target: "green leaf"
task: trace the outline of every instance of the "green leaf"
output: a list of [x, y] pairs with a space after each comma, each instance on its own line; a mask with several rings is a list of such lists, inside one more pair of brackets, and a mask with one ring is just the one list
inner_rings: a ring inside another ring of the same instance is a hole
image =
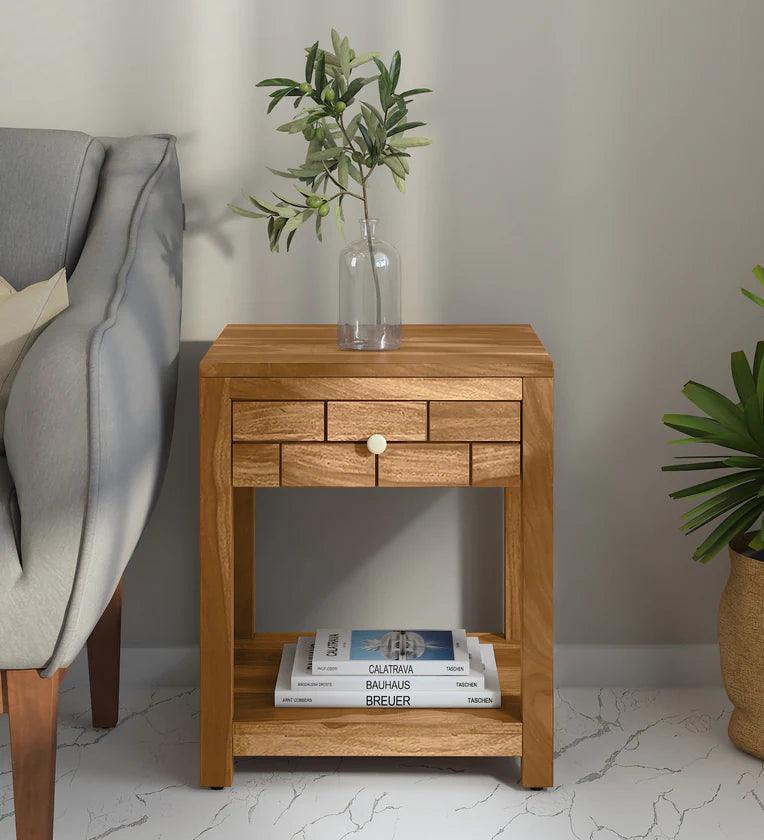
[[669, 427], [686, 434], [693, 436], [705, 437], [711, 435], [723, 434], [724, 429], [717, 421], [704, 417], [682, 414], [667, 414], [662, 417], [662, 422]]
[[272, 214], [278, 215], [278, 208], [274, 205], [268, 203], [257, 199], [251, 195], [247, 195], [248, 199], [259, 209], [267, 213]]
[[432, 141], [431, 139], [424, 137], [394, 137], [388, 142], [397, 149], [401, 149], [419, 147], [431, 145]]
[[340, 50], [338, 54], [340, 61], [342, 72], [344, 77], [349, 77], [351, 72], [350, 63], [350, 51], [349, 40], [346, 35], [342, 40], [340, 46]]
[[293, 171], [287, 172], [275, 169], [270, 167], [265, 167], [272, 173], [280, 177], [293, 179], [301, 177]]
[[380, 54], [377, 52], [367, 52], [357, 56], [351, 61], [349, 66], [351, 70], [363, 65], [375, 59]]
[[764, 307], [764, 299], [752, 292], [745, 288], [741, 287], [741, 291], [743, 295], [754, 302], [761, 307]]
[[257, 219], [262, 218], [270, 218], [270, 214], [262, 213], [256, 213], [239, 207], [235, 205], [228, 203], [227, 207], [237, 214], [245, 217]]
[[341, 40], [339, 35], [333, 27], [331, 30], [331, 39], [333, 48], [336, 56], [339, 57], [340, 54]]
[[338, 175], [337, 179], [340, 185], [344, 189], [346, 189], [348, 185], [348, 156], [344, 154], [340, 156], [338, 164]]
[[[377, 121], [377, 124], [384, 126], [385, 120], [382, 114], [374, 105], [370, 103], [365, 102], [361, 104], [362, 110], [364, 106], [372, 112]], [[369, 119], [365, 120], [371, 129], [372, 127], [369, 123]]]
[[420, 94], [429, 93], [433, 91], [431, 89], [423, 88], [415, 88], [403, 92], [398, 95], [404, 98]]
[[388, 118], [385, 124], [388, 130], [396, 125], [399, 121], [405, 117], [407, 113], [407, 109], [405, 108], [399, 108], [392, 112]]
[[725, 396], [711, 388], [693, 381], [688, 381], [682, 391], [687, 398], [710, 417], [716, 420], [731, 431], [746, 434], [747, 430], [743, 412], [740, 407]]
[[295, 230], [306, 221], [314, 214], [315, 210], [311, 208], [309, 208], [299, 213], [294, 215], [289, 218], [284, 228], [284, 232], [288, 233]]
[[[666, 472], [703, 470], [712, 469], [720, 469], [728, 467], [724, 460], [708, 460], [706, 461], [696, 462], [684, 464], [674, 464], [661, 467], [661, 471]], [[714, 458], [717, 456], [709, 456]]]
[[758, 281], [764, 286], [764, 268], [760, 265], [756, 265], [752, 270], [752, 272]]
[[314, 161], [320, 161], [336, 159], [343, 154], [343, 148], [335, 146], [330, 148], [315, 152], [309, 153], [309, 160]]
[[719, 516], [755, 497], [757, 490], [760, 486], [760, 482], [756, 481], [738, 487], [734, 487], [723, 491], [717, 495], [701, 503], [683, 515], [683, 523], [679, 529], [687, 535], [697, 530]]
[[391, 169], [393, 179], [397, 188], [401, 193], [405, 192], [406, 188], [404, 179], [397, 175]]
[[307, 117], [304, 116], [283, 124], [276, 129], [276, 131], [289, 133], [291, 134], [303, 131], [308, 126]]
[[286, 204], [300, 209], [304, 209], [304, 205], [296, 203], [289, 199], [279, 194], [272, 190], [273, 195], [282, 202]]
[[363, 123], [359, 123], [359, 129], [367, 148], [369, 154], [373, 153], [374, 144], [370, 135]]
[[374, 61], [379, 71], [378, 86], [380, 101], [383, 105], [383, 107], [387, 107], [387, 102], [391, 92], [391, 81], [388, 70], [382, 61], [375, 57]]
[[377, 77], [359, 77], [352, 80], [348, 85], [347, 89], [340, 99], [348, 105], [363, 87], [376, 79]]
[[759, 341], [756, 346], [754, 360], [753, 374], [756, 384], [757, 399], [760, 405], [764, 406], [764, 341]]
[[731, 486], [756, 479], [759, 486], [763, 485], [764, 472], [760, 470], [747, 470], [723, 476], [707, 481], [673, 492], [669, 494], [670, 498], [675, 499], [687, 498], [703, 494], [722, 487]]
[[725, 466], [737, 468], [764, 468], [764, 458], [748, 456], [732, 456], [724, 459]]
[[757, 392], [761, 399], [762, 393], [761, 389], [764, 384], [764, 341], [759, 341], [756, 345], [754, 357], [753, 371], [752, 371], [754, 379], [756, 382]]
[[351, 178], [355, 181], [360, 185], [363, 185], [363, 180], [359, 169], [355, 165], [354, 163], [349, 160], [348, 163], [348, 172]]
[[292, 88], [298, 86], [300, 83], [292, 79], [279, 77], [277, 78], [271, 78], [263, 80], [257, 83], [256, 87], [287, 87]]
[[330, 128], [327, 124], [325, 120], [322, 120], [322, 126], [324, 129], [325, 134], [324, 141], [326, 145], [332, 147], [336, 147], [337, 145], [332, 132]]
[[279, 251], [279, 240], [282, 232], [286, 224], [286, 219], [278, 217], [273, 217], [269, 220], [268, 227], [271, 251], [278, 253]]
[[391, 135], [397, 134], [408, 130], [426, 125], [426, 123], [416, 121], [412, 122], [403, 123], [394, 127], [392, 130], [388, 131], [388, 134]]
[[393, 93], [398, 82], [400, 73], [401, 63], [401, 59], [400, 52], [396, 50], [392, 58], [389, 71], [390, 79], [390, 93]]
[[358, 126], [362, 118], [362, 114], [360, 112], [354, 116], [346, 128], [346, 132], [351, 142], [353, 141], [356, 133], [358, 129]]
[[325, 70], [326, 60], [326, 54], [323, 50], [319, 50], [315, 64], [314, 75], [314, 87], [317, 92], [322, 91], [326, 85], [326, 74]]
[[758, 517], [764, 508], [764, 502], [756, 498], [743, 505], [722, 522], [693, 553], [693, 559], [706, 563], [722, 550], [733, 538], [746, 531]]
[[286, 248], [287, 252], [289, 252], [290, 247], [292, 240], [295, 236], [296, 230], [293, 230], [288, 234]]
[[748, 361], [743, 351], [737, 351], [731, 354], [731, 368], [733, 380], [739, 397], [742, 404], [748, 398], [756, 395], [756, 387]]
[[315, 61], [319, 45], [319, 41], [317, 41], [309, 48], [307, 56], [305, 71], [305, 79], [307, 83], [311, 82]]
[[384, 156], [381, 161], [390, 168], [394, 174], [401, 178], [405, 178], [406, 174], [407, 174], [402, 162], [399, 158], [392, 156]]
[[755, 536], [750, 540], [749, 547], [755, 551], [761, 551], [764, 547], [764, 525]]
[[[354, 141], [359, 147], [364, 154], [368, 154], [369, 148], [364, 137], [363, 131], [355, 139]], [[359, 131], [362, 127], [359, 123]], [[366, 132], [366, 133], [368, 137], [368, 132]]]
[[365, 122], [370, 131], [374, 132], [379, 124], [380, 121], [378, 120], [376, 115], [365, 103], [361, 103], [360, 107]]
[[334, 206], [335, 220], [339, 233], [344, 239], [344, 214], [342, 208], [342, 202], [345, 195], [341, 195]]
[[290, 93], [290, 89], [286, 88], [276, 94], [272, 99], [267, 109], [267, 113], [270, 114], [279, 102], [286, 96]]
[[318, 241], [323, 242], [322, 237], [321, 228], [322, 218], [320, 214], [316, 212], [315, 231]]

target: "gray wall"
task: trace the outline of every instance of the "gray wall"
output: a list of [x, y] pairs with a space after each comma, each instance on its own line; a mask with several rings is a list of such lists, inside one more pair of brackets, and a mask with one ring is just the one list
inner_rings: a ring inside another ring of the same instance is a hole
[[[263, 166], [294, 162], [302, 142], [273, 132], [282, 119], [264, 117], [265, 94], [253, 84], [265, 75], [300, 73], [303, 47], [336, 25], [361, 49], [402, 50], [404, 81], [437, 89], [418, 109], [436, 145], [417, 154], [408, 194], [400, 197], [385, 179], [373, 188], [373, 209], [403, 256], [407, 321], [534, 323], [557, 362], [557, 640], [568, 643], [706, 642], [714, 639], [716, 602], [727, 570], [724, 557], [708, 568], [690, 563], [691, 542], [677, 534], [678, 507], [665, 498], [672, 483], [657, 470], [669, 455], [660, 413], [682, 408], [681, 384], [692, 377], [728, 390], [727, 355], [761, 335], [761, 315], [738, 295], [754, 263], [764, 260], [764, 114], [762, 106], [764, 3], [732, 1], [428, 2], [195, 0], [43, 3], [4, 0], [0, 56], [3, 122], [10, 125], [61, 127], [108, 134], [166, 131], [177, 133], [188, 212], [181, 386], [174, 449], [164, 493], [127, 576], [127, 641], [143, 645], [190, 644], [196, 639], [196, 365], [207, 344], [228, 321], [333, 321], [338, 237], [330, 231], [323, 246], [300, 234], [289, 257], [269, 254], [262, 229], [223, 209], [242, 187], [262, 192], [274, 182]], [[494, 491], [321, 492], [262, 492], [258, 509], [259, 621], [261, 628], [301, 628], [334, 621], [464, 623], [488, 629], [498, 624], [499, 501]]]

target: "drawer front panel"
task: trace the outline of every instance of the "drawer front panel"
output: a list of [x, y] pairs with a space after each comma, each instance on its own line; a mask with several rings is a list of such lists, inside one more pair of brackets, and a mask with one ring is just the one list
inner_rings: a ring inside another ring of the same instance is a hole
[[496, 444], [492, 443], [474, 443], [472, 447], [472, 485], [477, 486], [519, 486], [520, 476], [520, 445], [515, 443]]
[[378, 457], [378, 486], [469, 486], [469, 444], [408, 444], [402, 443], [389, 445], [384, 453]]
[[241, 441], [319, 441], [324, 439], [324, 404], [319, 402], [272, 401], [233, 402], [233, 440]]
[[286, 444], [282, 445], [281, 480], [282, 486], [338, 486], [342, 487], [363, 486], [371, 487], [375, 485], [375, 457], [368, 450], [365, 444], [341, 443], [325, 443], [321, 444]]
[[430, 441], [520, 441], [520, 402], [486, 402], [432, 401], [430, 405]]
[[279, 444], [262, 444], [234, 443], [232, 453], [233, 485], [237, 487], [270, 487], [279, 486], [280, 473], [279, 468]]
[[425, 441], [427, 436], [427, 404], [423, 402], [328, 402], [327, 407], [327, 439], [337, 441], [350, 440], [354, 441], [365, 440], [373, 434], [382, 434], [390, 441]]

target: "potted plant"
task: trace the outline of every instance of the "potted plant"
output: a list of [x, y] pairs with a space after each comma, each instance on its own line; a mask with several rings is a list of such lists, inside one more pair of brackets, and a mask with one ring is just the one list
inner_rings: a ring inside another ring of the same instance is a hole
[[[320, 241], [322, 222], [333, 206], [337, 225], [342, 233], [344, 217], [343, 202], [347, 197], [362, 203], [361, 237], [346, 247], [340, 257], [338, 344], [342, 349], [396, 349], [400, 343], [400, 258], [395, 248], [377, 237], [378, 222], [369, 213], [368, 183], [377, 170], [387, 170], [402, 193], [410, 170], [411, 149], [431, 144], [428, 138], [407, 133], [426, 124], [409, 118], [408, 108], [417, 95], [432, 92], [424, 87], [399, 91], [401, 56], [397, 50], [387, 66], [375, 51], [357, 55], [347, 39], [331, 29], [333, 53], [320, 47], [318, 40], [306, 50], [305, 82], [289, 77], [268, 78], [258, 83], [258, 87], [272, 87], [268, 114], [282, 101], [292, 101], [298, 115], [276, 129], [287, 134], [301, 136], [308, 143], [304, 163], [287, 170], [270, 169], [275, 175], [295, 181], [296, 194], [289, 197], [273, 191], [274, 200], [247, 196], [254, 209], [228, 205], [233, 211], [248, 218], [266, 219], [271, 251], [277, 251], [285, 236], [287, 251], [298, 228], [314, 217], [316, 235]], [[375, 82], [379, 104], [358, 100], [367, 86]], [[353, 75], [370, 64], [378, 70], [374, 75]]]
[[[708, 387], [692, 381], [684, 385], [683, 394], [701, 411], [702, 415], [668, 414], [663, 417], [664, 424], [686, 436], [672, 442], [679, 444], [709, 444], [725, 451], [713, 455], [677, 456], [678, 463], [662, 467], [664, 471], [713, 470], [721, 475], [669, 494], [674, 499], [703, 499], [683, 515], [682, 532], [689, 534], [723, 517], [694, 551], [692, 559], [706, 564], [728, 545], [730, 558], [730, 574], [721, 598], [719, 613], [719, 638], [722, 675], [727, 693], [734, 707], [729, 725], [729, 735], [736, 747], [764, 759], [764, 524], [761, 520], [764, 509], [764, 341], [757, 343], [752, 365], [742, 350], [731, 354], [731, 370], [737, 398], [731, 399]], [[743, 288], [745, 295], [764, 308], [764, 299]], [[764, 268], [757, 266], [753, 273], [764, 285]]]

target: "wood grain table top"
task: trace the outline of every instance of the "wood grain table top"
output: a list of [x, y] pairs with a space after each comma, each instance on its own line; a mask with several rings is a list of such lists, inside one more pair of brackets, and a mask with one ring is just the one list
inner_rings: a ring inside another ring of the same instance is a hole
[[303, 325], [253, 324], [231, 324], [226, 327], [203, 358], [199, 368], [201, 377], [285, 377], [308, 376], [409, 377], [549, 377], [553, 376], [553, 364], [551, 358], [531, 326], [526, 324], [508, 325], [473, 324], [403, 325], [401, 349], [390, 351], [351, 351], [338, 349], [336, 345], [336, 326], [332, 324]]

